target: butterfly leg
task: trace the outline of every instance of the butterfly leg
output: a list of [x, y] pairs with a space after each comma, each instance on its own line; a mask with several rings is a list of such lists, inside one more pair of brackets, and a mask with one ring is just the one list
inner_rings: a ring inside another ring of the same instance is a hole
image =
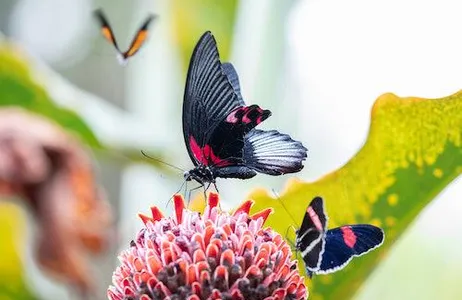
[[188, 198], [187, 203], [188, 203], [187, 207], [189, 207], [190, 200], [192, 191], [196, 190], [205, 186], [202, 184], [200, 185], [199, 186], [194, 188], [190, 190], [189, 190], [188, 194]]
[[217, 187], [216, 182], [213, 182], [214, 187], [217, 193], [219, 194], [219, 191]]
[[185, 184], [185, 189], [183, 195], [184, 193], [185, 198], [186, 196], [188, 183], [187, 180]]
[[210, 188], [211, 182], [209, 182], [207, 186], [208, 187], [204, 187], [204, 198], [207, 203], [207, 197], [206, 193], [209, 188]]

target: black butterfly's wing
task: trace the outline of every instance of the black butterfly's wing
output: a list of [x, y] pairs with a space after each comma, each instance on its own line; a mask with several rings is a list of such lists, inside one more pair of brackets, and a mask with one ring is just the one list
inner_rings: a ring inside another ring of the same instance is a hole
[[288, 173], [292, 173], [300, 171], [303, 167], [302, 162], [307, 158], [307, 149], [299, 142], [292, 139], [289, 135], [280, 133], [275, 130], [265, 131], [254, 129], [245, 136], [244, 155], [244, 161], [246, 166], [259, 172], [271, 175], [280, 175]]
[[121, 54], [121, 52], [119, 48], [114, 35], [112, 29], [103, 12], [101, 9], [94, 10], [94, 14], [100, 25], [100, 29], [102, 34], [105, 38], [108, 41], [113, 45], [119, 54]]
[[323, 199], [320, 197], [315, 197], [307, 208], [300, 228], [297, 232], [296, 241], [296, 248], [300, 251], [306, 267], [310, 271], [314, 271], [318, 270], [321, 263], [321, 258], [324, 252], [325, 236], [327, 225], [327, 217], [324, 210]]
[[183, 131], [186, 146], [191, 159], [196, 166], [200, 164], [217, 168], [225, 168], [222, 172], [223, 178], [233, 173], [228, 167], [243, 167], [243, 157], [244, 135], [258, 124], [270, 116], [270, 111], [262, 109], [256, 105], [246, 107], [241, 95], [237, 73], [230, 63], [221, 64], [215, 39], [210, 32], [206, 32], [200, 39], [193, 52], [190, 63], [187, 78], [183, 106]]
[[154, 20], [156, 16], [154, 15], [149, 15], [145, 21], [142, 25], [138, 30], [133, 39], [128, 50], [123, 53], [122, 54], [123, 58], [126, 59], [136, 54], [143, 45], [147, 38], [148, 34], [148, 30], [150, 23]]
[[207, 145], [207, 138], [218, 122], [222, 121], [231, 111], [237, 107], [244, 105], [243, 101], [236, 94], [221, 64], [215, 39], [209, 31], [202, 35], [193, 52], [190, 62], [187, 76], [183, 106], [183, 133], [186, 146], [191, 159], [195, 165], [202, 164], [206, 161], [203, 148]]
[[335, 272], [343, 268], [350, 262], [353, 257], [363, 255], [380, 246], [384, 240], [384, 233], [382, 229], [372, 225], [364, 224], [359, 224], [355, 225], [348, 225], [332, 229], [327, 231], [325, 239], [326, 240], [324, 254], [323, 252], [320, 268], [314, 273], [325, 274]]
[[241, 92], [239, 79], [236, 71], [234, 67], [231, 63], [227, 62], [223, 63], [222, 64], [223, 72], [225, 73], [238, 99], [237, 99], [241, 107], [245, 105]]

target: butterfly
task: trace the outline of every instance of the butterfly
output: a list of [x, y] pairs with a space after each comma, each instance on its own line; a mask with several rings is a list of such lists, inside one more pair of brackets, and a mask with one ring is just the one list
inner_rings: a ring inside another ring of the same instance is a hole
[[354, 257], [363, 255], [380, 246], [384, 240], [384, 233], [382, 229], [372, 225], [366, 224], [361, 224], [347, 225], [327, 230], [327, 216], [324, 209], [323, 199], [320, 197], [315, 197], [309, 205], [306, 211], [300, 228], [296, 233], [296, 237], [295, 248], [300, 252], [305, 264], [307, 274], [311, 277], [313, 273], [318, 274], [326, 274], [335, 272], [345, 267]]
[[241, 94], [240, 84], [236, 70], [231, 63], [221, 63], [216, 42], [212, 34], [208, 31], [202, 35], [193, 52], [188, 70], [183, 105], [183, 131], [185, 144], [190, 157], [195, 167], [184, 173], [185, 181], [195, 180], [203, 186], [207, 183], [206, 191], [210, 185], [215, 183], [216, 178], [234, 178], [247, 179], [255, 176], [258, 172], [273, 175], [278, 175], [297, 172], [303, 168], [302, 162], [307, 156], [307, 149], [299, 142], [292, 139], [289, 135], [280, 133], [275, 130], [263, 131], [254, 128], [271, 116], [271, 111], [262, 109], [257, 105], [246, 105]]
[[148, 28], [150, 24], [156, 17], [155, 15], [149, 15], [137, 32], [131, 43], [129, 49], [123, 53], [119, 48], [116, 40], [110, 25], [101, 9], [97, 9], [94, 14], [100, 24], [101, 30], [102, 35], [114, 46], [117, 52], [117, 57], [119, 61], [122, 65], [126, 65], [128, 58], [129, 58], [137, 53], [142, 46], [146, 40], [148, 35]]

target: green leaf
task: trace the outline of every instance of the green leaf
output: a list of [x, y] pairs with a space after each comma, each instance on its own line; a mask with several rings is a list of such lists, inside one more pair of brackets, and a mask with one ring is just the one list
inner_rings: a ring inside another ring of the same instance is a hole
[[[315, 275], [312, 282], [307, 279], [310, 289], [310, 299], [347, 299], [351, 298], [373, 270], [380, 262], [393, 244], [430, 201], [446, 186], [462, 172], [462, 91], [449, 97], [438, 99], [400, 98], [392, 94], [385, 94], [377, 100], [372, 110], [371, 126], [368, 138], [361, 150], [343, 167], [311, 183], [292, 180], [279, 202], [263, 191], [255, 191], [251, 196], [256, 202], [252, 210], [257, 211], [270, 206], [275, 207], [275, 212], [265, 223], [284, 235], [288, 232], [288, 239], [294, 240], [294, 230], [287, 230], [289, 226], [299, 227], [307, 206], [314, 196], [320, 195], [325, 199], [330, 228], [353, 223], [370, 223], [382, 227], [386, 234], [384, 243], [380, 248], [352, 261], [345, 269], [330, 275]], [[281, 200], [289, 211], [290, 216], [281, 204]], [[299, 267], [304, 270], [303, 262], [299, 260]], [[295, 217], [296, 225], [291, 220], [291, 216]]]
[[94, 148], [101, 148], [101, 145], [91, 130], [83, 120], [75, 113], [67, 109], [60, 107], [52, 101], [44, 89], [38, 85], [31, 75], [31, 72], [23, 57], [19, 56], [20, 50], [6, 44], [0, 44], [0, 106], [17, 106], [42, 115], [54, 121], [70, 132], [77, 136], [86, 144]]
[[200, 37], [206, 31], [210, 30], [217, 40], [221, 59], [226, 61], [228, 56], [232, 40], [237, 4], [236, 0], [225, 1], [205, 0], [175, 0], [171, 2], [172, 4], [173, 16], [174, 16], [172, 25], [174, 32], [174, 36], [181, 52], [181, 57], [185, 72], [188, 66], [192, 51]]

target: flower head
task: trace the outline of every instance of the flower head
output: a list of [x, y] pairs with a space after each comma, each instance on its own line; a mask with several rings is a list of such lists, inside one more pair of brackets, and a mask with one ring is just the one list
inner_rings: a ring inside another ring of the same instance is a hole
[[272, 209], [266, 209], [249, 217], [249, 212], [253, 202], [247, 200], [231, 215], [221, 211], [217, 207], [219, 200], [218, 195], [211, 193], [203, 215], [186, 209], [181, 195], [174, 195], [175, 217], [164, 217], [157, 207], [151, 207], [152, 217], [140, 215], [145, 225], [130, 244], [130, 248], [122, 252], [119, 257], [121, 264], [113, 274], [113, 285], [108, 288], [108, 297], [112, 300], [142, 299], [140, 300], [159, 299], [306, 299], [307, 293], [303, 278], [299, 273], [296, 261], [292, 261], [290, 247], [281, 236], [270, 228], [261, 228]]

